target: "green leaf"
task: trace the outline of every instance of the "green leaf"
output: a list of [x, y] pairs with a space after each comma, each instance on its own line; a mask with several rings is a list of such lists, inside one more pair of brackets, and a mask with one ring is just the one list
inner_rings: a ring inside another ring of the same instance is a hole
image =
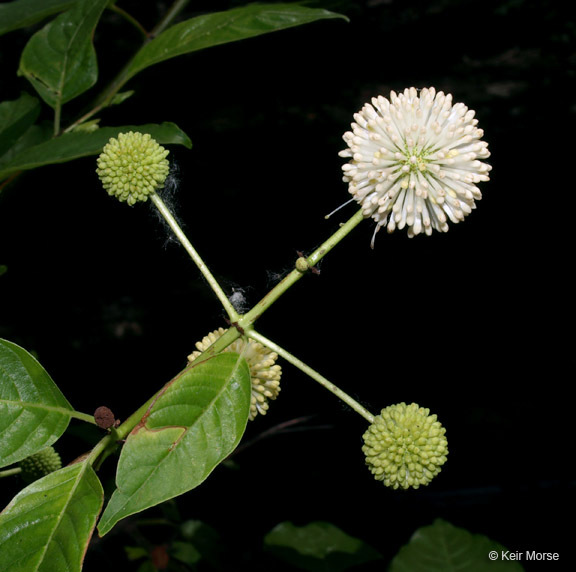
[[203, 49], [301, 25], [324, 19], [347, 17], [322, 9], [309, 8], [295, 4], [285, 4], [253, 4], [225, 11], [199, 16], [177, 24], [169, 28], [143, 47], [134, 57], [126, 71], [124, 81], [129, 79], [146, 68], [171, 58]]
[[422, 527], [415, 532], [408, 544], [402, 547], [391, 563], [390, 572], [520, 572], [524, 569], [518, 562], [502, 560], [501, 557], [493, 561], [488, 558], [491, 551], [496, 551], [499, 556], [506, 550], [503, 546], [485, 536], [478, 534], [473, 534], [438, 518], [432, 525]]
[[0, 36], [15, 29], [29, 26], [41, 21], [47, 17], [68, 9], [80, 0], [16, 0], [5, 4], [0, 5]]
[[19, 74], [28, 79], [45, 102], [52, 107], [56, 108], [82, 94], [96, 83], [98, 72], [96, 55], [92, 42], [93, 33], [101, 15], [109, 0], [82, 0], [35, 33], [25, 47], [20, 62]]
[[224, 569], [223, 560], [223, 540], [217, 531], [202, 521], [190, 519], [182, 523], [180, 527], [181, 533], [186, 541], [182, 547], [174, 541], [171, 553], [173, 557], [181, 561], [190, 565], [202, 559], [214, 569], [219, 570]]
[[10, 342], [0, 339], [0, 467], [12, 464], [29, 456], [52, 444], [61, 436], [68, 426], [73, 409], [48, 374], [35, 358], [22, 348]]
[[40, 112], [40, 105], [38, 99], [27, 94], [23, 93], [17, 100], [4, 102], [0, 103], [0, 157], [13, 147], [16, 142], [35, 122]]
[[373, 548], [361, 540], [347, 534], [339, 528], [327, 522], [317, 521], [300, 527], [288, 522], [281, 523], [265, 536], [264, 542], [266, 549], [282, 560], [301, 569], [313, 572], [339, 572], [364, 563], [380, 559], [381, 555]]
[[180, 541], [173, 541], [170, 552], [171, 557], [190, 566], [193, 566], [199, 562], [203, 557], [193, 544]]
[[24, 149], [17, 154], [7, 163], [0, 163], [0, 180], [15, 172], [32, 169], [46, 165], [66, 162], [83, 157], [99, 154], [104, 146], [111, 137], [117, 137], [118, 133], [132, 131], [148, 133], [161, 144], [180, 144], [188, 148], [192, 145], [188, 136], [173, 123], [167, 122], [158, 125], [150, 124], [139, 126], [128, 126], [100, 128], [91, 132], [74, 131]]
[[124, 550], [128, 559], [128, 560], [132, 561], [140, 559], [149, 557], [149, 551], [142, 547], [138, 547], [124, 546]]
[[103, 503], [103, 490], [99, 480], [89, 463], [85, 461], [71, 465], [46, 476], [23, 489], [0, 515], [0, 572], [79, 572], [91, 536]]
[[236, 353], [226, 352], [184, 370], [163, 388], [145, 416], [129, 435], [120, 456], [116, 478], [116, 488], [99, 522], [99, 532], [103, 536], [121, 519], [191, 490], [204, 481], [217, 465], [233, 451], [245, 430], [250, 406], [251, 385], [249, 368], [245, 360]]

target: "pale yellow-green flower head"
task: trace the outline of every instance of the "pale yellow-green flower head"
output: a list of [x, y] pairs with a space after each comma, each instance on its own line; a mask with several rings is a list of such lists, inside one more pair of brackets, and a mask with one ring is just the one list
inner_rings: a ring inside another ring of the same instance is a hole
[[120, 133], [117, 138], [111, 138], [105, 146], [97, 161], [98, 167], [96, 171], [104, 187], [108, 193], [121, 201], [132, 205], [140, 201], [146, 201], [150, 195], [162, 187], [169, 173], [169, 163], [166, 157], [169, 152], [156, 142], [150, 135], [131, 131], [127, 133]]
[[[251, 340], [245, 341], [240, 338], [227, 347], [225, 351], [230, 351], [240, 354], [245, 358], [250, 370], [251, 380], [251, 402], [249, 419], [253, 420], [257, 414], [265, 415], [269, 407], [269, 400], [275, 400], [280, 391], [281, 366], [275, 364], [278, 355], [261, 344]], [[205, 336], [202, 341], [195, 343], [197, 350], [188, 356], [188, 360], [193, 361], [227, 331], [223, 327]]]
[[61, 468], [62, 466], [61, 459], [59, 455], [53, 447], [50, 446], [22, 460], [19, 464], [21, 471], [20, 475], [26, 483], [31, 483], [44, 476]]
[[364, 442], [363, 451], [366, 457], [366, 462], [375, 479], [383, 481], [385, 485], [394, 489], [417, 488], [422, 485], [427, 485], [440, 471], [447, 458], [448, 450], [445, 430], [437, 420], [437, 415], [430, 415], [429, 409], [420, 407], [414, 403], [408, 405], [401, 403], [384, 408], [375, 419], [363, 436]]

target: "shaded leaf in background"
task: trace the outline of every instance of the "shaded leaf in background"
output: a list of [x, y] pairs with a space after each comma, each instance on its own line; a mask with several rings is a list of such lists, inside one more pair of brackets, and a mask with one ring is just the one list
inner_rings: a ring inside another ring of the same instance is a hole
[[324, 19], [341, 18], [346, 19], [345, 16], [322, 9], [311, 8], [289, 3], [285, 4], [255, 4], [196, 17], [177, 24], [169, 28], [144, 46], [135, 56], [124, 73], [123, 84], [141, 71], [151, 66], [171, 58], [203, 49], [301, 25]]
[[0, 103], [0, 157], [13, 147], [16, 142], [29, 127], [34, 124], [40, 112], [40, 104], [38, 99], [23, 92], [17, 100], [7, 101]]
[[188, 136], [173, 123], [166, 122], [159, 125], [152, 124], [137, 126], [106, 127], [90, 132], [74, 131], [25, 149], [16, 155], [6, 164], [0, 163], [0, 180], [15, 172], [32, 169], [46, 165], [66, 162], [83, 157], [99, 154], [104, 146], [111, 137], [117, 137], [118, 133], [132, 131], [138, 131], [142, 133], [149, 133], [159, 144], [179, 144], [191, 149], [192, 144]]
[[497, 560], [491, 561], [488, 556], [490, 551], [496, 551], [499, 555], [506, 550], [503, 546], [485, 536], [478, 534], [473, 534], [466, 530], [455, 526], [438, 518], [432, 525], [419, 528], [414, 534], [408, 544], [402, 547], [391, 563], [390, 572], [522, 572], [523, 568], [518, 562]]
[[302, 526], [296, 526], [290, 522], [284, 522], [279, 524], [265, 536], [264, 542], [266, 549], [280, 559], [298, 568], [312, 572], [340, 572], [361, 564], [378, 560], [382, 557], [376, 550], [361, 540], [350, 536], [331, 523], [319, 521]]
[[49, 23], [32, 36], [23, 51], [20, 63], [19, 73], [28, 79], [45, 102], [52, 107], [56, 108], [82, 94], [96, 83], [98, 75], [98, 68], [96, 54], [92, 42], [94, 30], [109, 0], [82, 0]]
[[21, 491], [0, 515], [0, 572], [79, 572], [82, 567], [82, 561], [103, 503], [103, 490], [99, 480], [89, 463], [85, 461], [68, 466], [39, 479]]
[[185, 542], [174, 542], [172, 554], [177, 559], [185, 563], [190, 565], [200, 560], [204, 560], [212, 567], [217, 570], [223, 569], [223, 541], [219, 533], [212, 527], [201, 521], [192, 519], [186, 521], [181, 524], [180, 529]]
[[30, 26], [52, 15], [68, 9], [80, 0], [16, 0], [0, 6], [0, 35], [19, 28]]
[[24, 349], [10, 342], [0, 339], [0, 467], [10, 465], [23, 459], [54, 443], [64, 432], [69, 424], [72, 407], [37, 360]]
[[251, 384], [249, 368], [243, 357], [231, 352], [225, 352], [184, 370], [163, 388], [145, 416], [129, 435], [120, 456], [116, 478], [117, 486], [101, 518], [98, 531], [103, 536], [121, 519], [191, 490], [203, 482], [214, 469], [234, 450], [245, 430], [250, 406]]

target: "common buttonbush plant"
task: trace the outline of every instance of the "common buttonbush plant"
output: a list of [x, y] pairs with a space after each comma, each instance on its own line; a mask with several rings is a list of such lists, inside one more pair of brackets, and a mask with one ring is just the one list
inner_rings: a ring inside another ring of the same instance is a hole
[[[66, 3], [19, 0], [0, 6], [0, 34], [48, 20], [30, 38], [23, 51], [18, 72], [36, 94], [25, 91], [18, 99], [0, 103], [0, 182], [4, 186], [14, 183], [26, 171], [87, 156], [95, 157], [94, 168], [107, 194], [129, 206], [150, 200], [201, 273], [226, 314], [228, 327], [197, 333], [198, 344], [190, 349], [187, 367], [136, 406], [129, 418], [119, 422], [111, 411], [95, 402], [95, 412], [78, 412], [32, 353], [8, 340], [0, 340], [0, 459], [4, 478], [19, 474], [27, 484], [0, 514], [0, 571], [80, 571], [92, 534], [107, 535], [119, 521], [197, 488], [237, 448], [249, 422], [257, 422], [259, 415], [273, 414], [274, 400], [282, 398], [281, 378], [297, 367], [361, 416], [366, 424], [362, 447], [369, 472], [386, 487], [403, 490], [427, 485], [440, 471], [448, 456], [447, 434], [439, 419], [417, 403], [385, 404], [376, 415], [322, 374], [257, 329], [257, 322], [301, 277], [316, 271], [318, 264], [359, 224], [375, 224], [374, 234], [384, 226], [389, 232], [406, 230], [408, 237], [444, 231], [470, 214], [481, 196], [478, 184], [488, 180], [488, 149], [473, 111], [431, 86], [378, 95], [355, 115], [350, 131], [344, 134], [344, 181], [359, 210], [311, 253], [295, 259], [293, 269], [250, 309], [241, 308], [224, 290], [181, 227], [160, 193], [170, 172], [170, 146], [190, 147], [190, 138], [174, 123], [105, 127], [103, 111], [128, 99], [131, 79], [146, 68], [187, 53], [325, 19], [342, 18], [339, 14], [298, 4], [254, 4], [177, 21], [188, 2], [176, 1], [111, 83], [100, 91], [90, 109], [63, 125], [63, 106], [98, 85], [98, 67], [92, 37], [104, 10], [114, 10], [136, 24], [118, 3], [108, 0], [81, 0]], [[103, 437], [89, 453], [78, 452], [77, 460], [63, 467], [54, 446], [73, 418], [100, 427]], [[98, 474], [103, 464], [117, 461], [115, 488], [107, 498]], [[42, 107], [52, 110], [51, 130], [36, 125]]]

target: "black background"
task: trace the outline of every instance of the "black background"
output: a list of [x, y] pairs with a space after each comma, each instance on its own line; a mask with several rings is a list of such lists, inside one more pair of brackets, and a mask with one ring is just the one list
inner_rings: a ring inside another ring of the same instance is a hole
[[[327, 221], [323, 216], [348, 199], [338, 154], [354, 113], [374, 95], [434, 85], [475, 110], [491, 152], [491, 181], [480, 185], [484, 196], [470, 216], [447, 233], [408, 239], [405, 232], [379, 233], [371, 251], [372, 221], [364, 222], [320, 264], [320, 276], [306, 276], [258, 322], [258, 329], [329, 378], [375, 413], [391, 403], [413, 401], [434, 411], [447, 429], [450, 460], [433, 484], [417, 491], [391, 492], [370, 477], [361, 450], [365, 421], [300, 372], [285, 363], [281, 394], [268, 413], [248, 426], [245, 443], [278, 423], [309, 416], [301, 430], [260, 440], [233, 456], [236, 468], [219, 467], [205, 484], [177, 501], [183, 518], [200, 518], [220, 531], [235, 561], [258, 559], [262, 535], [280, 521], [328, 520], [372, 544], [389, 560], [417, 528], [439, 517], [499, 541], [512, 550], [560, 551], [559, 570], [574, 560], [565, 543], [572, 535], [563, 517], [574, 511], [573, 428], [572, 230], [575, 21], [567, 3], [542, 0], [317, 2], [347, 15], [351, 21], [329, 20], [178, 58], [141, 73], [127, 87], [137, 91], [127, 102], [102, 114], [102, 124], [115, 125], [173, 121], [193, 139], [193, 150], [170, 147], [177, 187], [169, 199], [194, 245], [228, 292], [241, 291], [250, 308], [292, 267], [298, 251], [311, 252], [356, 210], [351, 204]], [[0, 335], [34, 352], [77, 410], [88, 412], [105, 403], [123, 420], [182, 367], [196, 340], [225, 323], [222, 310], [197, 271], [148, 205], [126, 206], [106, 196], [94, 172], [94, 159], [29, 172], [0, 195], [0, 262], [9, 268], [0, 279]], [[138, 44], [138, 34], [116, 16], [106, 13], [95, 37], [102, 80], [110, 79]], [[3, 69], [2, 100], [32, 88], [16, 76], [17, 58], [29, 32], [15, 32], [0, 39], [0, 63]], [[164, 2], [119, 2], [150, 28], [164, 9]], [[60, 443], [65, 463], [90, 446], [78, 423]], [[85, 569], [114, 563], [113, 535], [90, 551]], [[242, 2], [194, 2], [189, 10], [225, 9]], [[73, 119], [88, 99], [66, 106], [64, 122]], [[15, 480], [3, 486], [3, 505], [19, 488]], [[108, 486], [114, 472], [111, 462], [101, 473]]]

